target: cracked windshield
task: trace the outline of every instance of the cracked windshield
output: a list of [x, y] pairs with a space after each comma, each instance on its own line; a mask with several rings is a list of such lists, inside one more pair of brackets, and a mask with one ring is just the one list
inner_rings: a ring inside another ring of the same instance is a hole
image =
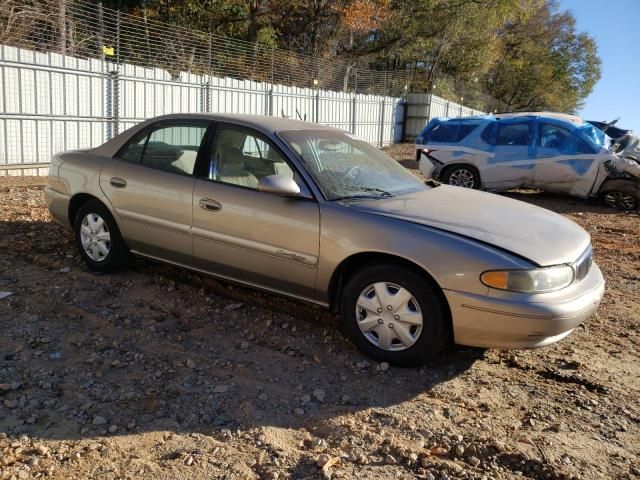
[[347, 134], [329, 131], [287, 131], [280, 134], [295, 152], [301, 157], [310, 173], [326, 198], [332, 200], [390, 197], [414, 192], [429, 188], [426, 184], [380, 150], [365, 142]]

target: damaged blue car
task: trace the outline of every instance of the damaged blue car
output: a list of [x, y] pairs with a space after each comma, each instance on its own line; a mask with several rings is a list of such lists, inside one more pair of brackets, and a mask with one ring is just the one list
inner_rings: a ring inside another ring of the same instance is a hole
[[494, 191], [502, 191], [517, 188], [530, 188], [571, 195], [583, 198], [599, 197], [609, 206], [630, 210], [640, 208], [640, 164], [636, 155], [624, 154], [611, 148], [604, 131], [574, 115], [545, 112], [527, 112], [460, 118], [436, 118], [431, 120], [416, 139], [416, 153], [422, 173], [428, 178], [434, 178], [450, 185]]

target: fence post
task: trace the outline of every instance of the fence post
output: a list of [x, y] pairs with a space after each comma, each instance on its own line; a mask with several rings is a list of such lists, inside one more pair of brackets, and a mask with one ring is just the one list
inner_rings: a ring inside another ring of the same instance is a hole
[[275, 67], [275, 46], [271, 46], [271, 82], [272, 88], [274, 83]]
[[400, 140], [401, 142], [405, 140], [406, 136], [407, 125], [408, 119], [408, 112], [409, 104], [408, 99], [406, 96], [400, 104], [403, 108], [401, 124]]
[[384, 96], [381, 102], [380, 116], [379, 129], [379, 147], [383, 147], [384, 131], [384, 125], [385, 105], [385, 101]]
[[354, 88], [354, 92], [357, 96], [358, 77], [358, 69], [359, 68], [355, 67], [355, 71]]
[[119, 133], [119, 74], [117, 70], [112, 70], [108, 72], [108, 77], [106, 83], [106, 105], [107, 127], [107, 140], [111, 139]]
[[352, 99], [351, 120], [351, 130], [350, 128], [351, 133], [355, 135], [356, 131], [356, 125], [357, 103], [357, 94], [354, 94], [353, 98]]
[[316, 90], [314, 102], [315, 102], [314, 113], [314, 121], [319, 124], [320, 120], [320, 111], [319, 113], [320, 107], [320, 64], [319, 59], [316, 62], [316, 74], [314, 82], [314, 86]]
[[112, 104], [111, 111], [113, 119], [113, 135], [116, 136], [120, 131], [120, 9], [116, 16], [116, 69], [111, 72], [112, 76], [112, 97], [111, 95]]
[[428, 94], [427, 105], [427, 123], [429, 123], [431, 119], [432, 101], [433, 94], [431, 93]]
[[98, 37], [97, 44], [98, 42], [97, 49], [99, 58], [103, 61], [105, 60], [105, 54], [103, 49], [104, 43], [104, 18], [103, 5], [102, 0], [98, 0]]
[[207, 69], [205, 87], [205, 98], [204, 111], [207, 113], [211, 112], [211, 94], [210, 85], [212, 74], [212, 37], [209, 31], [208, 38], [207, 65]]
[[451, 102], [447, 101], [446, 106], [446, 112], [445, 117], [447, 118], [449, 117], [450, 103]]
[[266, 106], [265, 110], [268, 116], [273, 116], [273, 96], [274, 90], [275, 68], [275, 48], [273, 45], [271, 48], [271, 78], [269, 90], [267, 91], [266, 102]]

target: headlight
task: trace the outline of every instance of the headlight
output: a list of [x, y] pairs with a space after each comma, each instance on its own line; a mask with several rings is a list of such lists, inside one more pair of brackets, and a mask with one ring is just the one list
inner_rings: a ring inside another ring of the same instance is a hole
[[516, 292], [531, 293], [538, 293], [555, 291], [566, 287], [572, 283], [574, 279], [574, 271], [572, 267], [565, 265], [529, 270], [516, 270], [488, 271], [483, 273], [480, 278], [483, 284], [490, 287], [498, 289]]

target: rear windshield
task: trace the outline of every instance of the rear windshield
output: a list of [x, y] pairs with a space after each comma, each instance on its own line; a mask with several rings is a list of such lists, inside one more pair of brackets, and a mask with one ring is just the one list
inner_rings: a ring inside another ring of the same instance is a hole
[[428, 126], [423, 138], [425, 142], [456, 143], [462, 140], [472, 132], [476, 128], [477, 124], [446, 122], [444, 123], [437, 123], [430, 127]]

